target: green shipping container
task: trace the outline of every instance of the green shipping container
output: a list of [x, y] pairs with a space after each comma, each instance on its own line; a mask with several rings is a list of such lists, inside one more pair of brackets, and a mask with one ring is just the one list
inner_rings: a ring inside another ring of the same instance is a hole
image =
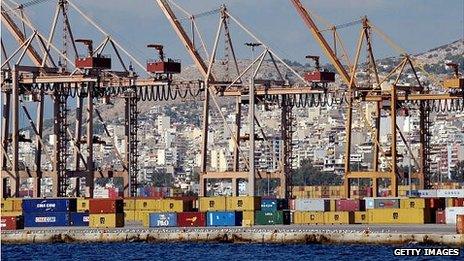
[[256, 211], [255, 218], [255, 224], [258, 225], [282, 225], [282, 224], [286, 225], [290, 224], [290, 212], [288, 211]]

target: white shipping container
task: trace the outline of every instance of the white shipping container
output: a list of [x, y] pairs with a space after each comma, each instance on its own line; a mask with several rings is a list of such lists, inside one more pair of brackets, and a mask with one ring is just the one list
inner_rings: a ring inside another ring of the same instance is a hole
[[437, 197], [437, 190], [427, 189], [429, 190], [417, 190], [418, 194], [418, 196], [424, 198], [428, 198]]
[[109, 198], [109, 189], [96, 189], [98, 190], [94, 190], [94, 193], [93, 198]]
[[447, 207], [445, 210], [446, 225], [447, 224], [456, 224], [456, 216], [459, 215], [464, 215], [464, 207]]
[[448, 197], [464, 198], [464, 189], [438, 189], [437, 192], [437, 197], [445, 197], [450, 198]]
[[317, 198], [311, 199], [307, 199], [302, 198], [298, 199], [295, 199], [295, 210], [302, 211], [329, 211], [330, 209], [330, 200], [326, 199], [315, 199]]

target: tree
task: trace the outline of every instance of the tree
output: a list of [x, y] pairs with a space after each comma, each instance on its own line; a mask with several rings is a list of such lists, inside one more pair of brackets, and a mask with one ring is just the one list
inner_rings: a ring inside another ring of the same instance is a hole
[[341, 185], [342, 181], [341, 177], [333, 172], [322, 172], [317, 168], [313, 166], [310, 160], [303, 160], [301, 167], [293, 171], [292, 177], [293, 185], [299, 186], [310, 185]]

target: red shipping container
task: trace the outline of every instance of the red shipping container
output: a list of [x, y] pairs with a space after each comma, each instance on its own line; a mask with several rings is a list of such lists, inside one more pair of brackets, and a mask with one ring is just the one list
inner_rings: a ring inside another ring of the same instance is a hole
[[115, 213], [123, 213], [123, 200], [121, 199], [90, 199], [89, 202], [89, 212], [90, 214]]
[[431, 209], [444, 209], [445, 207], [445, 198], [429, 198], [426, 200], [426, 205], [428, 200], [429, 202], [428, 206], [429, 205]]
[[338, 199], [340, 200], [336, 200], [336, 211], [364, 211], [365, 209], [365, 205], [364, 200], [352, 199]]
[[454, 198], [453, 201], [453, 206], [456, 207], [463, 207], [464, 205], [464, 198]]
[[1, 230], [12, 230], [23, 229], [24, 227], [22, 216], [2, 216], [1, 219]]
[[205, 213], [199, 212], [179, 212], [177, 218], [177, 222], [179, 227], [205, 227], [206, 225], [206, 220]]
[[446, 222], [445, 211], [443, 210], [437, 210], [436, 213], [436, 223], [439, 224], [445, 224]]

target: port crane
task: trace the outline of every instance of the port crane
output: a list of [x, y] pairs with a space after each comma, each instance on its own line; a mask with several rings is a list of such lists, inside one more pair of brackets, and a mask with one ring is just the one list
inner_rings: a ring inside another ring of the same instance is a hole
[[[409, 55], [404, 53], [401, 63], [381, 81], [376, 66], [371, 41], [371, 33], [372, 25], [366, 17], [361, 20], [362, 26], [353, 65], [348, 72], [314, 21], [310, 13], [303, 5], [300, 0], [289, 0], [299, 15], [338, 73], [343, 82], [347, 85], [348, 105], [346, 109], [345, 136], [345, 170], [344, 177], [345, 197], [350, 197], [350, 180], [355, 179], [370, 179], [374, 196], [378, 196], [378, 179], [390, 179], [391, 196], [397, 196], [398, 182], [399, 178], [397, 164], [398, 154], [397, 150], [398, 132], [411, 153], [411, 151], [398, 127], [396, 122], [398, 105], [401, 102], [414, 102], [418, 104], [420, 117], [420, 154], [419, 171], [414, 174], [419, 181], [419, 188], [428, 187], [428, 164], [429, 144], [430, 134], [428, 128], [430, 122], [429, 118], [430, 108], [429, 102], [437, 100], [450, 100], [463, 99], [459, 92], [436, 94], [432, 94], [421, 84], [412, 60]], [[373, 102], [376, 109], [376, 118], [375, 123], [371, 130], [371, 137], [375, 145], [373, 149], [374, 153], [373, 169], [366, 171], [352, 171], [350, 162], [351, 157], [353, 112], [353, 108], [361, 110], [360, 101], [367, 102]], [[379, 170], [379, 152], [382, 152], [379, 141], [380, 137], [380, 118], [382, 109], [389, 111], [390, 117], [391, 144], [390, 149], [382, 153], [384, 157], [389, 157], [389, 171], [383, 171]], [[369, 62], [373, 69], [376, 84], [369, 86], [360, 86], [356, 80], [356, 72], [363, 40], [365, 40], [367, 47]], [[400, 86], [399, 80], [407, 64], [409, 65], [417, 81], [415, 86]], [[445, 80], [444, 87], [460, 89], [463, 94], [462, 81], [455, 72], [456, 78]], [[381, 86], [387, 78], [398, 73], [395, 82], [389, 86], [389, 90], [382, 90]], [[388, 107], [382, 107], [383, 103], [389, 103]]]

